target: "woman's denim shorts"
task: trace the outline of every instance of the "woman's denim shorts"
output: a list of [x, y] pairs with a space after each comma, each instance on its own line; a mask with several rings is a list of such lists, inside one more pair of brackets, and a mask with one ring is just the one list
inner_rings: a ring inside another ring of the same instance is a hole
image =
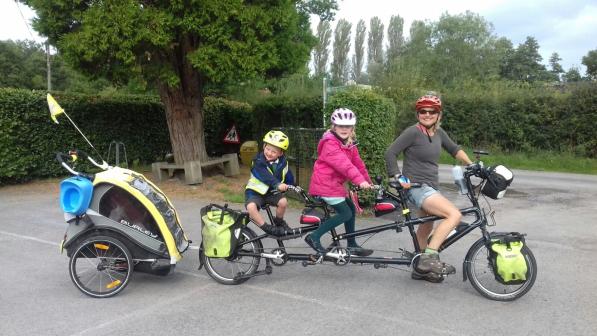
[[421, 209], [424, 201], [430, 196], [436, 193], [440, 192], [427, 184], [422, 184], [420, 188], [412, 188], [408, 189], [407, 194], [407, 199], [411, 204], [415, 205], [417, 209]]

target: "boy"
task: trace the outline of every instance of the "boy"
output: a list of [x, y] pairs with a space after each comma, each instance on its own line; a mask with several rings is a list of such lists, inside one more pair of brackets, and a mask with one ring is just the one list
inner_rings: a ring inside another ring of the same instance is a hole
[[[264, 143], [263, 150], [253, 159], [251, 171], [251, 176], [247, 184], [245, 192], [245, 204], [250, 217], [263, 231], [270, 235], [277, 236], [282, 236], [293, 231], [283, 219], [287, 205], [287, 200], [282, 193], [288, 189], [288, 185], [294, 185], [294, 178], [292, 173], [289, 168], [284, 152], [288, 149], [289, 143], [289, 139], [283, 132], [271, 130], [263, 138]], [[261, 208], [265, 204], [273, 205], [277, 207], [273, 225], [267, 224], [259, 212]]]

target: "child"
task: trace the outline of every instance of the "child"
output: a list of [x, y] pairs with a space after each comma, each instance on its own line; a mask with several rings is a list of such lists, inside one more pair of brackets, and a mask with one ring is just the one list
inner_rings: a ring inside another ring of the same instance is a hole
[[[305, 242], [320, 254], [326, 254], [326, 249], [320, 244], [320, 237], [324, 234], [344, 222], [346, 233], [355, 232], [355, 207], [344, 186], [345, 182], [349, 181], [363, 189], [371, 187], [369, 175], [356, 147], [354, 130], [356, 122], [356, 115], [350, 109], [338, 108], [331, 115], [331, 127], [329, 131], [325, 132], [318, 145], [318, 157], [315, 163], [309, 189], [310, 194], [321, 197], [325, 202], [334, 208], [336, 214], [321, 224], [319, 228], [305, 237]], [[370, 255], [373, 251], [359, 246], [354, 238], [347, 238], [349, 251], [354, 255], [363, 256]]]
[[[292, 173], [289, 168], [284, 152], [288, 149], [289, 143], [289, 139], [282, 131], [271, 131], [267, 133], [263, 139], [264, 144], [263, 149], [252, 161], [251, 176], [247, 184], [245, 192], [245, 200], [246, 208], [252, 221], [258, 225], [263, 231], [270, 235], [277, 236], [282, 236], [293, 231], [283, 219], [287, 205], [287, 200], [282, 193], [288, 189], [288, 185], [294, 185], [294, 178]], [[261, 208], [265, 204], [273, 205], [277, 207], [273, 225], [267, 224], [259, 212]]]

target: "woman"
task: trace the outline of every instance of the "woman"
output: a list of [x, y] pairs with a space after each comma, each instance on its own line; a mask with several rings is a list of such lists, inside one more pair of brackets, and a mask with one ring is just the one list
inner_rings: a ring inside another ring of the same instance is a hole
[[[431, 93], [418, 98], [415, 107], [418, 122], [404, 130], [386, 151], [385, 156], [386, 165], [388, 174], [398, 180], [403, 187], [408, 189], [407, 194], [408, 199], [418, 210], [418, 216], [436, 215], [445, 218], [437, 227], [434, 232], [431, 241], [427, 245], [427, 240], [433, 229], [433, 222], [427, 222], [418, 226], [417, 233], [417, 240], [423, 253], [413, 270], [412, 279], [423, 279], [433, 282], [440, 282], [444, 279], [441, 275], [455, 272], [455, 268], [440, 261], [438, 251], [442, 243], [448, 235], [460, 222], [461, 215], [457, 207], [439, 192], [438, 163], [442, 148], [449, 152], [452, 156], [465, 164], [472, 164], [467, 154], [456, 144], [452, 141], [444, 130], [439, 127], [442, 114], [442, 104], [440, 98]], [[403, 171], [399, 169], [396, 158], [400, 152], [404, 152]], [[421, 188], [410, 188], [410, 181], [422, 184]]]
[[[318, 229], [305, 237], [306, 243], [310, 246], [320, 255], [326, 254], [326, 250], [320, 243], [321, 236], [341, 224], [345, 224], [345, 232], [350, 233], [355, 231], [355, 205], [349, 197], [344, 185], [348, 181], [364, 189], [371, 187], [371, 181], [364, 163], [360, 157], [355, 141], [355, 134], [356, 116], [352, 110], [341, 108], [334, 110], [331, 116], [331, 127], [329, 131], [325, 132], [317, 147], [318, 157], [314, 166], [309, 188], [309, 194], [321, 197], [324, 201], [335, 209], [335, 215], [323, 222]], [[347, 239], [349, 251], [354, 255], [363, 256], [370, 255], [373, 251], [359, 246], [354, 237]]]

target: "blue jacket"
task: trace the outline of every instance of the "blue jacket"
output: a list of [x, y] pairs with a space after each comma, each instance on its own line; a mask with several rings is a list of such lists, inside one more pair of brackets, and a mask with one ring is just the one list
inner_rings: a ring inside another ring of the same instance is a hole
[[294, 177], [288, 165], [285, 155], [279, 157], [275, 170], [273, 170], [272, 162], [268, 162], [262, 152], [259, 152], [252, 161], [251, 176], [246, 187], [246, 195], [257, 194], [264, 195], [269, 192], [277, 190], [278, 185], [282, 183], [293, 185], [294, 183]]

